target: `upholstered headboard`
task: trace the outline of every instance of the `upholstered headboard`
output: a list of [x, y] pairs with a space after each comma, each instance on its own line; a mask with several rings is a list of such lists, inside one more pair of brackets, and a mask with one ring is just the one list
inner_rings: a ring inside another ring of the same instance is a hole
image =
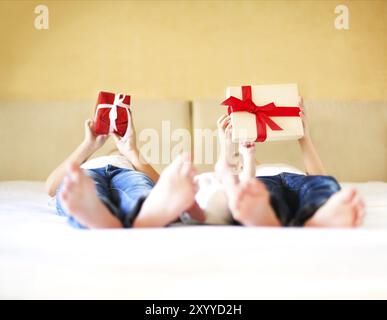
[[[0, 167], [0, 180], [45, 180], [50, 172], [69, 155], [82, 140], [84, 135], [84, 129], [83, 122], [88, 118], [93, 118], [95, 101], [88, 102], [22, 103], [0, 103], [0, 134], [1, 144]], [[137, 132], [140, 147], [147, 143], [147, 150], [152, 149], [153, 154], [148, 154], [158, 161], [155, 165], [156, 169], [161, 171], [169, 161], [167, 155], [162, 159], [161, 149], [168, 146], [162, 139], [166, 140], [170, 132], [176, 132], [176, 129], [183, 128], [188, 132], [190, 131], [190, 102], [172, 101], [137, 101], [133, 98], [132, 104], [133, 115]], [[115, 148], [113, 140], [111, 138], [95, 156], [106, 154]], [[191, 141], [184, 145], [185, 150], [190, 151]], [[174, 139], [178, 141], [171, 141], [171, 149], [181, 140]]]
[[[1, 143], [0, 166], [0, 180], [44, 180], [52, 169], [56, 166], [80, 143], [83, 136], [83, 120], [93, 116], [94, 101], [84, 102], [26, 103], [6, 102], [0, 103], [0, 139]], [[359, 181], [380, 180], [387, 181], [387, 102], [317, 102], [305, 101], [310, 120], [311, 130], [316, 146], [330, 174], [335, 175], [340, 181]], [[162, 170], [174, 155], [183, 150], [188, 151], [192, 149], [197, 168], [201, 171], [212, 170], [216, 157], [216, 148], [209, 150], [214, 154], [210, 157], [205, 153], [206, 144], [203, 137], [203, 129], [216, 134], [216, 119], [225, 111], [216, 100], [197, 100], [191, 103], [187, 101], [139, 101], [133, 100], [133, 113], [140, 147], [153, 159], [156, 169]], [[257, 158], [260, 162], [288, 163], [303, 168], [297, 141], [258, 144]], [[97, 155], [104, 154], [115, 148], [111, 140]]]

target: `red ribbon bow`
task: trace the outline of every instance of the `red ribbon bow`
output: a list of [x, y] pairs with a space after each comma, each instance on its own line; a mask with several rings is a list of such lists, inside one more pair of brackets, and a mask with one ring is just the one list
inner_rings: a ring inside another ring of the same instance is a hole
[[252, 100], [252, 95], [251, 86], [242, 86], [242, 99], [239, 99], [233, 96], [231, 96], [220, 104], [228, 106], [228, 114], [235, 112], [247, 112], [255, 114], [256, 118], [257, 136], [256, 142], [262, 142], [266, 140], [267, 136], [266, 124], [270, 129], [278, 131], [283, 129], [274, 122], [270, 117], [275, 116], [279, 116], [290, 117], [299, 116], [300, 112], [300, 107], [278, 107], [272, 102], [263, 106], [257, 106]]

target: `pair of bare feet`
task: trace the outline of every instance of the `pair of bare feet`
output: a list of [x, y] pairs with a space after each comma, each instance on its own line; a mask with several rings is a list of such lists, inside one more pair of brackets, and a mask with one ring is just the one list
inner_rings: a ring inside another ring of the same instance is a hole
[[[145, 201], [137, 217], [134, 222], [133, 227], [160, 227], [165, 226], [178, 219], [182, 212], [189, 211], [198, 221], [204, 221], [205, 217], [195, 203], [196, 186], [193, 179], [196, 172], [188, 155], [183, 155], [176, 158], [171, 165], [164, 170], [158, 182]], [[225, 166], [217, 165], [216, 170], [226, 188], [229, 203], [234, 219], [247, 226], [281, 226], [270, 203], [270, 195], [263, 183], [255, 179], [240, 183], [232, 171]], [[98, 197], [93, 180], [82, 171], [78, 166], [72, 165], [65, 179], [63, 189], [60, 197], [65, 209], [83, 225], [89, 228], [123, 228], [122, 224], [109, 210]], [[364, 214], [364, 204], [354, 188], [336, 192], [306, 223], [305, 226], [316, 227], [355, 227], [361, 225]]]
[[[281, 226], [270, 203], [270, 195], [264, 184], [255, 178], [253, 178], [245, 182], [239, 182], [238, 178], [227, 165], [224, 159], [222, 163], [218, 163], [215, 169], [218, 177], [226, 188], [230, 209], [234, 219], [247, 226]], [[324, 205], [320, 207], [310, 219], [305, 224], [306, 227], [334, 227], [338, 228], [349, 227], [356, 227], [362, 224], [365, 212], [365, 206], [356, 189], [350, 188], [335, 193]]]
[[[143, 204], [139, 213], [134, 222], [133, 227], [160, 227], [165, 226], [178, 219], [181, 213], [188, 210], [192, 210], [192, 214], [199, 220], [204, 220], [202, 213], [195, 204], [196, 185], [194, 182], [195, 171], [192, 165], [189, 155], [180, 155], [164, 170], [157, 183]], [[119, 219], [115, 217], [98, 197], [93, 180], [83, 172], [79, 166], [70, 165], [69, 172], [64, 181], [64, 185], [60, 195], [61, 201], [65, 209], [80, 223], [89, 228], [122, 228], [123, 226]]]

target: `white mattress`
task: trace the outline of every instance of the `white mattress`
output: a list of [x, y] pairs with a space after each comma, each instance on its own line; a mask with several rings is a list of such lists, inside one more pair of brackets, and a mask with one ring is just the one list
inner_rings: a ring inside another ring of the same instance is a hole
[[226, 226], [216, 227], [185, 227], [138, 230], [134, 229], [93, 231], [74, 230], [67, 225], [64, 218], [54, 215], [54, 208], [48, 205], [50, 199], [43, 193], [43, 184], [39, 182], [1, 182], [0, 187], [0, 298], [70, 298], [205, 299], [306, 298], [387, 298], [387, 183], [377, 182], [356, 184], [366, 201], [368, 213], [363, 227], [356, 230], [284, 228], [250, 228]]

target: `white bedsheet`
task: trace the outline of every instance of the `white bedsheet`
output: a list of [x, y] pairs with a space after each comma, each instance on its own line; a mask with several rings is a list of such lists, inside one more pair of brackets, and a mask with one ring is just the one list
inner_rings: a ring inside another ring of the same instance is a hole
[[281, 298], [387, 298], [387, 184], [380, 182], [356, 184], [365, 199], [368, 213], [363, 227], [356, 230], [334, 230], [290, 228], [249, 228], [225, 226], [217, 227], [187, 227], [139, 230], [117, 230], [87, 231], [75, 230], [67, 225], [64, 218], [54, 215], [54, 207], [48, 206], [49, 198], [43, 193], [43, 184], [39, 182], [1, 182], [0, 187], [0, 298], [98, 298], [205, 299], [218, 298], [222, 299]]

